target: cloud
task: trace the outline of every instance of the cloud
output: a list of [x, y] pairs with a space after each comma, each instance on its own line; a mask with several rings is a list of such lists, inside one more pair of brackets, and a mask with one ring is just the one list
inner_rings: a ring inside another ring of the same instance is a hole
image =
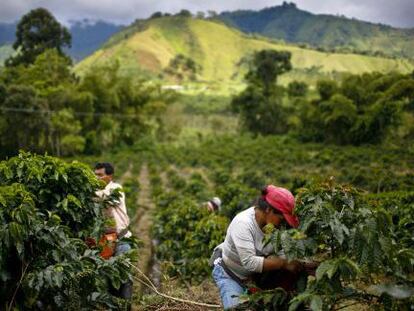
[[312, 0], [299, 0], [294, 1], [301, 8], [315, 13], [334, 14], [344, 15], [348, 17], [355, 18], [362, 20], [392, 25], [396, 27], [414, 27], [414, 20], [412, 17], [414, 14], [414, 1], [410, 0], [337, 0], [326, 1]]
[[[73, 0], [0, 0], [0, 21], [7, 22], [18, 20], [24, 14], [33, 8], [44, 7], [48, 9], [62, 22], [67, 23], [71, 20], [77, 20], [85, 18], [92, 19], [102, 19], [125, 25], [138, 18], [145, 18], [157, 11], [175, 13], [183, 9], [187, 9], [193, 12], [213, 10], [219, 12], [226, 10], [249, 9], [255, 10], [280, 4], [283, 1], [267, 0], [229, 0], [225, 1], [219, 0], [202, 1], [197, 0]], [[374, 22], [379, 22], [399, 27], [414, 27], [414, 0], [332, 0], [328, 1], [312, 0], [295, 0], [299, 8], [316, 13], [337, 14]]]

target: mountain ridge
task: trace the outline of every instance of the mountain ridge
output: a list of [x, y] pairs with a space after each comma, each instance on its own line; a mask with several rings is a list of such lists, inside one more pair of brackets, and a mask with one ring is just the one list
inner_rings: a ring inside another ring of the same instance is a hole
[[269, 7], [256, 11], [250, 10], [224, 11], [216, 17], [229, 25], [248, 33], [257, 33], [270, 38], [281, 39], [293, 43], [308, 44], [315, 48], [336, 49], [348, 50], [352, 52], [362, 53], [381, 54], [391, 56], [414, 58], [414, 28], [396, 28], [385, 24], [368, 22], [356, 19], [326, 14], [316, 14], [299, 9], [294, 3], [285, 2], [280, 6]]
[[262, 49], [289, 50], [292, 54], [292, 62], [295, 70], [289, 74], [293, 79], [295, 74], [303, 77], [307, 75], [328, 75], [347, 72], [356, 73], [379, 71], [387, 72], [395, 70], [407, 73], [413, 70], [413, 62], [403, 59], [392, 59], [362, 55], [338, 53], [328, 53], [302, 48], [298, 46], [285, 44], [244, 33], [237, 29], [229, 27], [221, 22], [192, 18], [176, 17], [172, 16], [138, 22], [124, 29], [113, 36], [98, 50], [76, 66], [76, 71], [81, 74], [92, 68], [118, 61], [121, 72], [126, 75], [136, 75], [141, 72], [157, 77], [165, 74], [165, 69], [173, 58], [179, 54], [191, 58], [203, 68], [198, 77], [203, 81], [240, 81], [242, 77], [239, 66], [241, 60], [256, 51]]

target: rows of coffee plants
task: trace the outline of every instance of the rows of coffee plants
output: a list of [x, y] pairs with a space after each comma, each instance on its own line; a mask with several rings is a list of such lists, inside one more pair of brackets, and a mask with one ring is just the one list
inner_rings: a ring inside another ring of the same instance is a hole
[[134, 251], [106, 260], [100, 256], [101, 247], [85, 243], [93, 239], [97, 242], [102, 235], [106, 220], [102, 211], [115, 197], [111, 197], [104, 201], [96, 199], [95, 192], [103, 186], [95, 177], [90, 167], [75, 161], [70, 163], [48, 156], [39, 156], [26, 153], [22, 153], [15, 157], [0, 163], [0, 310], [88, 310], [100, 308], [120, 308], [127, 303], [110, 294], [131, 276], [129, 266], [136, 256]]
[[396, 191], [406, 191], [412, 189], [414, 185], [414, 149], [407, 147], [397, 147], [363, 146], [359, 147], [341, 146], [308, 143], [303, 144], [288, 136], [270, 136], [253, 138], [249, 136], [229, 137], [214, 137], [203, 140], [197, 147], [193, 145], [181, 146], [174, 148], [168, 146], [158, 152], [168, 161], [179, 167], [189, 166], [206, 168], [210, 178], [216, 180], [222, 175], [229, 175], [235, 177], [243, 183], [254, 187], [258, 185], [270, 182], [285, 186], [293, 190], [312, 180], [321, 180], [333, 175], [339, 183], [349, 183], [357, 187], [373, 193]]
[[[271, 183], [287, 187], [295, 193], [297, 200], [296, 212], [301, 220], [300, 228], [296, 229], [268, 231], [267, 241], [273, 245], [276, 254], [282, 248], [289, 259], [315, 260], [320, 263], [314, 276], [310, 276], [300, 292], [289, 293], [280, 288], [263, 290], [245, 297], [246, 302], [240, 309], [271, 310], [299, 310], [305, 306], [315, 310], [336, 310], [354, 304], [380, 310], [411, 310], [414, 306], [414, 225], [412, 219], [414, 204], [412, 187], [414, 182], [413, 161], [413, 150], [388, 147], [361, 147], [355, 148], [309, 144], [300, 144], [285, 137], [269, 137], [252, 139], [248, 137], [225, 137], [206, 140], [197, 145], [189, 146], [161, 146], [154, 156], [153, 176], [157, 209], [154, 233], [159, 240], [158, 253], [161, 259], [169, 262], [171, 272], [193, 280], [204, 279], [210, 272], [207, 263], [211, 250], [223, 240], [227, 224], [236, 213], [250, 206], [263, 185]], [[219, 213], [212, 215], [200, 207], [200, 202], [214, 195], [220, 196], [224, 205]], [[192, 174], [185, 176], [179, 174], [190, 169], [204, 171], [206, 175]]]
[[141, 163], [140, 159], [133, 158], [135, 159], [129, 161], [129, 165], [125, 172], [127, 172], [119, 182], [121, 183], [123, 191], [124, 191], [125, 195], [127, 210], [128, 214], [131, 220], [137, 214], [137, 210], [141, 207], [138, 206], [138, 199], [140, 191], [139, 174], [142, 167], [142, 163]]
[[162, 186], [162, 180], [159, 175], [159, 169], [155, 166], [151, 166], [151, 180], [153, 188], [153, 197], [157, 206], [154, 222], [153, 234], [157, 241], [157, 257], [163, 261], [167, 272], [172, 276], [177, 275], [188, 280], [202, 281], [209, 273], [208, 260], [213, 248], [222, 241], [228, 224], [228, 219], [220, 215], [211, 214], [202, 206], [202, 202], [208, 198], [209, 194], [207, 183], [200, 174], [194, 173], [187, 179], [183, 178], [174, 170], [167, 170], [167, 185]]

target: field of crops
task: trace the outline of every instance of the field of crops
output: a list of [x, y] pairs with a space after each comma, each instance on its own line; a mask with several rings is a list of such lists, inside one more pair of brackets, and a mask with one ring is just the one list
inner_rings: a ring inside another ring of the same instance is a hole
[[[137, 252], [144, 255], [133, 264], [150, 273], [157, 264], [157, 289], [179, 298], [214, 305], [220, 304], [218, 293], [211, 280], [208, 260], [214, 247], [223, 241], [227, 226], [236, 213], [250, 206], [263, 185], [270, 183], [287, 187], [296, 195], [297, 211], [302, 223], [298, 230], [271, 231], [268, 237], [276, 250], [283, 248], [290, 258], [318, 258], [323, 260], [314, 279], [308, 281], [308, 287], [300, 296], [291, 297], [277, 289], [259, 292], [246, 297], [246, 307], [255, 310], [272, 310], [274, 305], [292, 310], [304, 303], [314, 310], [335, 310], [349, 304], [357, 304], [357, 308], [371, 306], [393, 310], [411, 310], [412, 298], [414, 241], [412, 216], [414, 197], [413, 150], [395, 148], [326, 146], [319, 144], [302, 144], [288, 137], [252, 138], [248, 136], [212, 136], [189, 145], [144, 143], [131, 150], [80, 159], [90, 165], [103, 158], [111, 160], [116, 166], [116, 177], [124, 186], [133, 229], [143, 241]], [[2, 252], [11, 252], [20, 263], [13, 275], [8, 275], [9, 264], [2, 262], [3, 284], [1, 294], [6, 300], [5, 309], [14, 304], [32, 305], [41, 302], [48, 306], [61, 306], [73, 310], [95, 304], [110, 306], [114, 303], [104, 294], [107, 287], [120, 281], [98, 271], [108, 268], [107, 262], [97, 259], [97, 253], [85, 251], [84, 238], [99, 233], [99, 212], [95, 211], [96, 222], [78, 224], [91, 211], [80, 209], [92, 203], [87, 196], [96, 185], [86, 165], [69, 164], [53, 159], [23, 154], [2, 164], [1, 220], [9, 223], [2, 230]], [[204, 310], [208, 307], [179, 302], [160, 296], [140, 283], [142, 276], [133, 269], [136, 286], [134, 306], [144, 310], [184, 307], [189, 310]], [[220, 213], [210, 214], [201, 204], [214, 196], [219, 196], [224, 203]], [[88, 291], [70, 293], [74, 280], [79, 282], [83, 277], [89, 280]], [[45, 230], [50, 231], [47, 245], [38, 235]], [[63, 252], [70, 252], [72, 260], [62, 260]], [[84, 257], [88, 255], [95, 266], [90, 267]], [[66, 247], [57, 251], [56, 239]], [[30, 258], [39, 252], [38, 258], [33, 265]], [[41, 248], [50, 250], [46, 258]], [[12, 285], [20, 277], [23, 284]], [[123, 271], [121, 267], [112, 265], [112, 269]], [[50, 202], [46, 213], [44, 202]], [[82, 298], [72, 307], [76, 297]]]
[[[228, 136], [211, 138], [190, 146], [166, 144], [146, 146], [139, 156], [135, 155], [133, 161], [144, 161], [148, 164], [151, 197], [155, 205], [153, 236], [156, 240], [156, 257], [161, 265], [164, 283], [161, 288], [171, 291], [170, 282], [179, 282], [183, 289], [201, 283], [210, 294], [207, 299], [200, 297], [198, 302], [214, 304], [219, 302], [216, 290], [209, 281], [211, 269], [207, 262], [213, 248], [223, 240], [228, 223], [236, 213], [248, 207], [265, 184], [272, 183], [290, 188], [297, 196], [298, 212], [303, 223], [300, 228], [280, 237], [275, 230], [270, 236], [276, 249], [282, 247], [293, 258], [323, 257], [325, 263], [317, 275], [314, 285], [301, 296], [297, 296], [316, 310], [334, 309], [358, 302], [357, 307], [362, 308], [370, 306], [400, 310], [409, 309], [412, 304], [407, 298], [411, 295], [412, 274], [413, 222], [410, 215], [413, 209], [413, 154], [410, 150], [364, 147], [355, 148], [309, 144], [301, 144], [287, 137], [256, 138]], [[270, 310], [277, 301], [288, 307], [286, 297], [274, 290], [247, 296], [248, 308], [262, 310], [264, 305]], [[139, 304], [144, 300], [144, 309], [155, 310], [161, 306], [172, 306], [168, 299], [155, 298], [151, 295], [144, 295]], [[201, 205], [215, 194], [223, 199], [223, 209], [217, 214], [210, 214]], [[189, 298], [188, 290], [180, 291], [176, 284], [172, 292], [182, 298]], [[302, 238], [297, 239], [298, 233], [303, 234]], [[330, 292], [326, 290], [326, 286], [332, 287]], [[330, 251], [325, 250], [328, 244]]]
[[[317, 310], [334, 309], [358, 302], [357, 308], [372, 307], [400, 310], [409, 309], [413, 302], [406, 299], [412, 295], [412, 274], [413, 222], [410, 216], [413, 210], [413, 191], [412, 152], [405, 150], [366, 147], [356, 148], [301, 144], [286, 137], [253, 139], [248, 137], [216, 137], [191, 146], [157, 146], [149, 159], [153, 199], [156, 203], [156, 209], [153, 234], [158, 241], [157, 256], [163, 262], [165, 274], [192, 283], [204, 282], [211, 274], [207, 262], [213, 248], [224, 239], [226, 226], [236, 213], [248, 207], [264, 184], [271, 183], [288, 187], [297, 195], [298, 212], [302, 220], [300, 228], [280, 237], [277, 230], [270, 235], [276, 249], [282, 247], [293, 258], [304, 258], [325, 256], [313, 287], [299, 298], [310, 304]], [[271, 311], [272, 305], [282, 298], [276, 292], [261, 292], [250, 298], [249, 308], [263, 310], [263, 304]], [[209, 214], [200, 204], [216, 194], [223, 199], [223, 208], [219, 214]], [[304, 235], [298, 239], [292, 238], [300, 233]], [[330, 293], [324, 286], [332, 286]], [[325, 250], [330, 244], [330, 251]]]

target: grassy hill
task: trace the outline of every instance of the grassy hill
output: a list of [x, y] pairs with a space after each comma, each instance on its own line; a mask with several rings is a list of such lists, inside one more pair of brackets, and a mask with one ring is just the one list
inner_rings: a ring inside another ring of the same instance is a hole
[[243, 10], [231, 12], [224, 12], [217, 17], [227, 24], [248, 33], [257, 33], [270, 38], [281, 39], [293, 43], [306, 43], [315, 47], [322, 47], [330, 49], [336, 49], [362, 51], [372, 54], [376, 53], [393, 56], [414, 58], [414, 29], [400, 29], [381, 24], [376, 24], [348, 18], [343, 16], [319, 15], [298, 9], [295, 4], [286, 2], [282, 5], [268, 8], [259, 11]]
[[119, 62], [121, 72], [125, 75], [137, 76], [143, 74], [149, 77], [157, 77], [175, 56], [180, 53], [193, 59], [202, 69], [199, 79], [210, 82], [240, 82], [242, 77], [238, 64], [241, 59], [256, 50], [265, 49], [287, 50], [292, 53], [292, 62], [295, 69], [284, 80], [299, 79], [307, 80], [324, 75], [333, 75], [345, 72], [358, 73], [376, 71], [384, 72], [393, 71], [410, 72], [414, 69], [413, 62], [403, 59], [393, 59], [352, 54], [327, 53], [277, 42], [264, 38], [247, 35], [233, 28], [230, 28], [223, 23], [175, 16], [176, 17], [165, 17], [137, 23], [116, 34], [100, 49], [85, 59], [76, 66], [76, 72], [82, 75], [85, 71], [117, 61]]

